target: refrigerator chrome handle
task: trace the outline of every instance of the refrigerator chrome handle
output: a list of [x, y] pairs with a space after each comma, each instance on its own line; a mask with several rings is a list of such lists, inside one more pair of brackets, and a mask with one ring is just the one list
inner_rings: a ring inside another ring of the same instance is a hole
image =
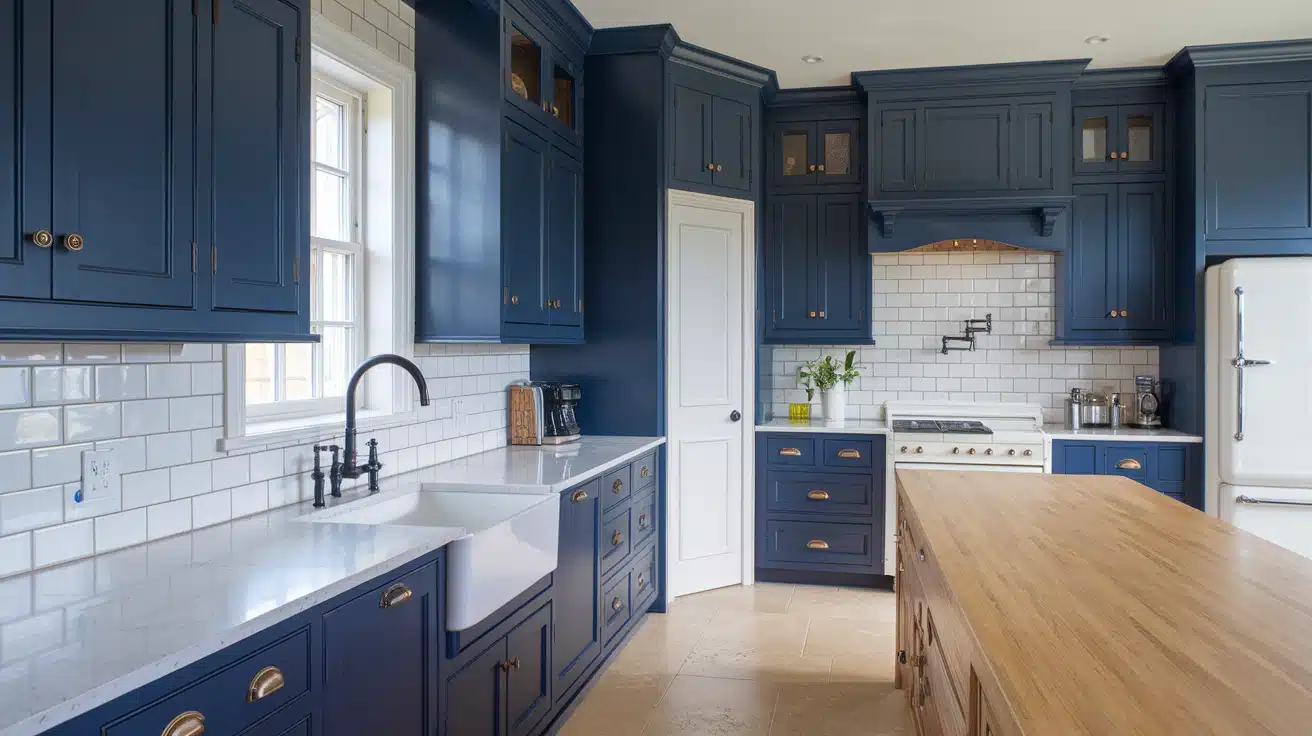
[[1257, 498], [1245, 495], [1240, 495], [1235, 498], [1235, 502], [1243, 504], [1270, 505], [1296, 506], [1303, 507], [1312, 507], [1312, 501], [1303, 501], [1276, 499]]
[[1237, 286], [1234, 291], [1237, 305], [1237, 356], [1230, 362], [1237, 369], [1237, 425], [1234, 437], [1235, 441], [1243, 441], [1244, 437], [1245, 423], [1244, 413], [1245, 407], [1245, 369], [1249, 367], [1271, 365], [1269, 360], [1253, 360], [1245, 358], [1244, 347], [1245, 323], [1244, 318], [1244, 290], [1242, 286]]

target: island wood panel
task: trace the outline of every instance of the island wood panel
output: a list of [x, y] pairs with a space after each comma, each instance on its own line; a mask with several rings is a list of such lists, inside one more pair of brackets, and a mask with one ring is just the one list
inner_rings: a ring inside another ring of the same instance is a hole
[[[924, 546], [946, 588], [945, 597], [923, 594], [935, 623], [941, 615], [934, 607], [955, 607], [968, 640], [959, 646], [970, 656], [969, 734], [1249, 734], [1307, 734], [1312, 714], [1312, 561], [1162, 496], [1128, 478], [898, 470], [899, 541]], [[924, 584], [918, 573], [915, 586], [898, 585], [902, 594]], [[902, 550], [905, 567], [912, 569], [909, 547]]]

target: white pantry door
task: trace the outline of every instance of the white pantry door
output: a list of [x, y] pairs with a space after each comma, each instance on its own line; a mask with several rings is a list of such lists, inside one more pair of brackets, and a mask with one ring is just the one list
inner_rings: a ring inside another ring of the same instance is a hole
[[750, 576], [750, 554], [745, 554], [744, 528], [750, 529], [751, 495], [747, 491], [751, 469], [747, 453], [754, 420], [752, 343], [753, 285], [753, 202], [669, 191], [668, 240], [667, 484], [669, 501], [667, 560], [667, 586], [671, 597], [742, 583]]

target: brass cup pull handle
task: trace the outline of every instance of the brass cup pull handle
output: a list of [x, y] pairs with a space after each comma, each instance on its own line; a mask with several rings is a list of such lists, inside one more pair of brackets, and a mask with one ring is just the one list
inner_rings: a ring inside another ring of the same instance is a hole
[[802, 453], [798, 448], [781, 448], [778, 452], [778, 456], [791, 457], [800, 457]]
[[173, 718], [161, 733], [161, 736], [200, 736], [206, 732], [204, 714], [197, 711], [187, 711]]
[[830, 548], [830, 546], [825, 540], [810, 540], [807, 544], [807, 549], [818, 550], [826, 550]]
[[843, 449], [838, 451], [837, 456], [842, 459], [859, 459], [862, 457], [860, 451], [855, 449]]
[[646, 587], [646, 582], [645, 577], [643, 573], [639, 573], [637, 580], [638, 589], [642, 589]]
[[623, 490], [624, 485], [622, 479], [616, 479], [612, 485], [612, 492], [618, 494]]
[[41, 229], [27, 235], [34, 245], [43, 248], [48, 248], [52, 246], [54, 241], [54, 237], [50, 230]]
[[621, 532], [615, 531], [612, 536], [611, 540], [612, 546], [617, 547], [620, 545], [623, 539]]
[[412, 590], [403, 584], [398, 583], [389, 586], [383, 594], [380, 601], [380, 608], [385, 609], [399, 605], [411, 599], [413, 595]]
[[650, 525], [647, 514], [643, 514], [639, 516], [638, 523], [639, 529], [644, 531], [649, 528]]
[[618, 612], [624, 609], [624, 605], [620, 598], [617, 597], [612, 600], [611, 607], [612, 611]]
[[1134, 470], [1142, 470], [1142, 465], [1139, 460], [1130, 458], [1119, 461], [1116, 465], [1117, 469]]
[[588, 495], [586, 491], [582, 489], [574, 491], [571, 495], [571, 502], [577, 504], [587, 499]]
[[815, 489], [808, 492], [807, 497], [809, 500], [820, 501], [826, 501], [830, 499], [830, 495], [827, 491], [819, 489]]
[[639, 473], [641, 479], [645, 479], [649, 477], [650, 471], [647, 466], [643, 466], [640, 470], [640, 475]]
[[64, 247], [69, 251], [80, 251], [84, 246], [84, 239], [80, 234], [72, 233], [64, 237]]
[[254, 702], [262, 699], [283, 688], [285, 684], [285, 676], [277, 666], [267, 666], [257, 672], [249, 686], [246, 702]]

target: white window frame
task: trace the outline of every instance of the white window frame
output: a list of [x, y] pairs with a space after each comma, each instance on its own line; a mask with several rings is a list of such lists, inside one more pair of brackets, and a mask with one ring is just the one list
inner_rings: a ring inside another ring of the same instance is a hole
[[[412, 358], [414, 350], [414, 282], [415, 72], [314, 12], [311, 23], [311, 62], [314, 76], [338, 81], [338, 86], [360, 91], [361, 123], [365, 128], [358, 181], [363, 183], [362, 196], [357, 196], [362, 249], [355, 271], [363, 301], [357, 303], [357, 358], [387, 351]], [[225, 348], [225, 428], [217, 449], [228, 451], [277, 442], [316, 439], [340, 433], [346, 408], [340, 397], [298, 402], [294, 410], [250, 411], [245, 398], [245, 344]], [[391, 427], [416, 420], [414, 383], [394, 371], [371, 370], [356, 397], [360, 427]], [[312, 239], [312, 249], [338, 243]], [[311, 320], [318, 325], [318, 305], [312, 305]]]

